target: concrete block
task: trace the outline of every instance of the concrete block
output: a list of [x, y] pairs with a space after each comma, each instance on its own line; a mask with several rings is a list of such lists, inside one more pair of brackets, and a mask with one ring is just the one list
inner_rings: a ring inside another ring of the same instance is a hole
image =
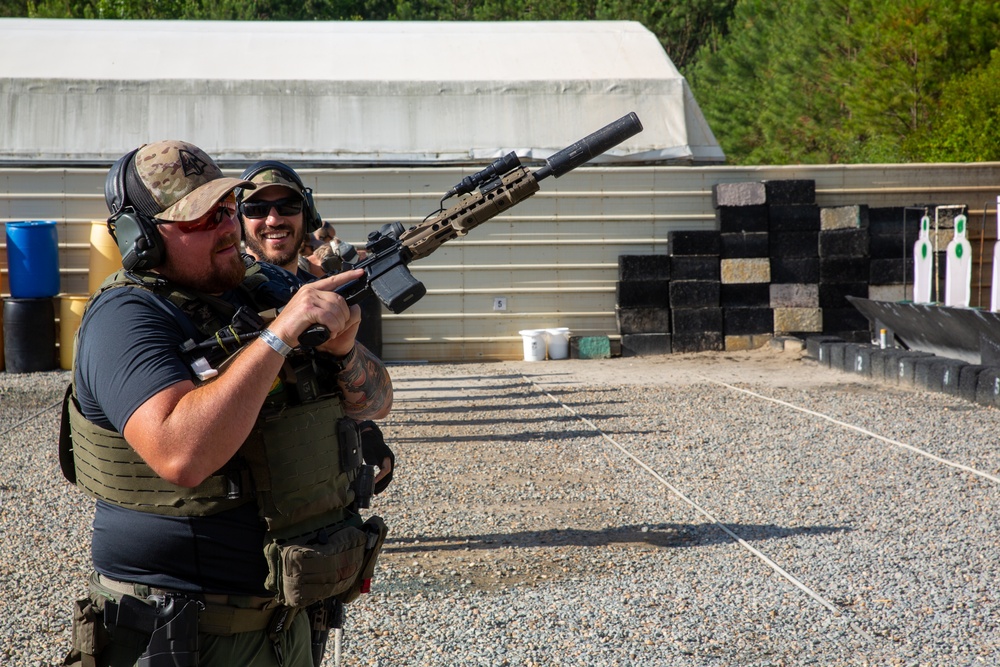
[[773, 205], [769, 206], [769, 232], [790, 232], [819, 231], [821, 227], [821, 217], [819, 207], [813, 204], [787, 205]]
[[647, 333], [670, 333], [670, 308], [616, 308], [616, 320], [619, 334]]
[[741, 182], [739, 183], [720, 183], [712, 186], [712, 202], [714, 208], [727, 207], [746, 207], [763, 205], [767, 203], [765, 185], [761, 182]]
[[[822, 366], [833, 368], [840, 368], [842, 365], [844, 350], [849, 343], [842, 339], [838, 339], [821, 342], [818, 349], [817, 360]], [[834, 359], [838, 359], [836, 367], [834, 365]]]
[[797, 332], [823, 332], [822, 321], [822, 310], [818, 308], [773, 308], [773, 331], [778, 334]]
[[618, 282], [616, 286], [616, 306], [623, 308], [665, 308], [670, 306], [669, 298], [671, 281], [665, 280], [650, 281]]
[[878, 285], [870, 284], [868, 290], [869, 294], [868, 298], [872, 300], [893, 302], [904, 301], [912, 301], [913, 295], [913, 288], [912, 284], [898, 284]]
[[905, 259], [900, 258], [896, 259], [871, 259], [869, 267], [869, 285], [894, 285], [912, 283], [914, 278], [914, 264], [912, 256]]
[[913, 246], [918, 236], [908, 236], [904, 238], [902, 235], [878, 235], [872, 234], [869, 229], [869, 257], [874, 258], [885, 259], [901, 258], [905, 256], [911, 256], [913, 251]]
[[[820, 309], [822, 313], [822, 332], [839, 335], [847, 340], [871, 340], [870, 327], [867, 318], [854, 308], [824, 308]], [[850, 338], [844, 333], [848, 331], [855, 332]]]
[[725, 335], [724, 338], [725, 351], [747, 351], [761, 348], [770, 343], [774, 343], [774, 337], [770, 334], [759, 334], [755, 335]]
[[815, 203], [815, 181], [804, 179], [787, 179], [783, 180], [764, 180], [766, 202], [770, 205], [782, 205], [811, 204]]
[[868, 205], [853, 205], [855, 206], [832, 207], [822, 208], [820, 212], [821, 230], [856, 229], [864, 229], [868, 227]]
[[840, 338], [832, 336], [816, 335], [805, 338], [805, 347], [807, 356], [815, 360], [819, 360], [820, 356], [820, 346], [825, 343], [827, 344], [845, 342]]
[[901, 373], [899, 362], [906, 357], [914, 358], [919, 357], [927, 357], [934, 356], [927, 353], [914, 351], [898, 348], [888, 348], [881, 351], [878, 356], [873, 359], [873, 365], [872, 374], [875, 379], [881, 380], [889, 384], [898, 384]]
[[863, 298], [868, 298], [868, 284], [865, 282], [846, 282], [842, 283], [820, 283], [818, 287], [818, 292], [819, 306], [823, 308], [854, 308], [846, 298], [848, 296], [855, 296]]
[[704, 333], [696, 333], [674, 334], [671, 340], [673, 352], [678, 353], [685, 353], [711, 351], [724, 351], [724, 338], [722, 332], [706, 332]]
[[619, 255], [618, 260], [618, 281], [623, 282], [652, 281], [670, 280], [671, 276], [671, 258], [667, 255]]
[[671, 231], [667, 233], [669, 253], [672, 256], [697, 255], [720, 255], [720, 232], [712, 230], [697, 230], [695, 231]]
[[723, 332], [723, 310], [718, 307], [706, 307], [704, 308], [687, 308], [673, 309], [671, 319], [672, 323], [671, 334], [714, 332]]
[[773, 308], [819, 308], [819, 284], [795, 284], [789, 283], [787, 284], [769, 284], [769, 305]]
[[649, 334], [626, 334], [621, 336], [621, 353], [623, 357], [669, 354], [672, 352], [672, 335], [667, 333], [651, 333]]
[[818, 231], [787, 231], [783, 232], [770, 232], [769, 251], [771, 258], [818, 258]]
[[771, 308], [725, 308], [723, 312], [723, 333], [727, 336], [773, 334], [773, 314]]
[[767, 232], [769, 228], [769, 213], [767, 205], [754, 205], [752, 206], [723, 206], [716, 208], [715, 213], [717, 224], [721, 233], [752, 233]]
[[874, 350], [871, 345], [855, 344], [845, 348], [845, 371], [851, 372], [866, 377], [872, 377], [872, 361]]
[[699, 280], [720, 281], [720, 260], [718, 255], [704, 256], [693, 256], [678, 256], [672, 257], [671, 274], [671, 280]]
[[959, 360], [937, 357], [929, 357], [926, 361], [920, 360], [916, 366], [915, 385], [928, 390], [955, 396], [959, 395], [959, 386], [962, 367], [967, 366], [967, 362]]
[[771, 256], [771, 283], [818, 283], [820, 279], [820, 261], [817, 257], [805, 258], [779, 257]]
[[869, 238], [867, 229], [847, 229], [845, 230], [832, 230], [820, 231], [818, 249], [820, 258], [856, 258], [869, 256]]
[[993, 407], [1000, 407], [1000, 368], [994, 367], [987, 367], [978, 374], [977, 383], [976, 402], [982, 405]]
[[771, 348], [782, 352], [799, 354], [805, 350], [805, 341], [797, 337], [781, 335], [782, 336], [772, 336], [769, 344]]
[[671, 281], [669, 287], [669, 305], [673, 308], [686, 308], [719, 307], [720, 303], [720, 283], [713, 281]]
[[720, 258], [725, 259], [748, 258], [769, 258], [769, 234], [765, 231], [755, 233], [721, 233], [720, 238]]
[[868, 283], [870, 259], [864, 257], [859, 258], [820, 258], [820, 283], [832, 284], [843, 283]]
[[770, 283], [770, 260], [766, 258], [746, 258], [742, 259], [720, 259], [721, 279], [722, 284], [737, 284]]
[[976, 365], [970, 364], [961, 368], [959, 372], [959, 387], [957, 396], [971, 402], [976, 402], [977, 398], [978, 380], [980, 374], [989, 367], [982, 365]]
[[770, 285], [765, 283], [753, 283], [751, 284], [721, 284], [720, 291], [720, 305], [724, 308], [757, 308], [770, 306]]
[[610, 339], [606, 336], [570, 336], [570, 357], [576, 359], [606, 359], [611, 357], [611, 350]]

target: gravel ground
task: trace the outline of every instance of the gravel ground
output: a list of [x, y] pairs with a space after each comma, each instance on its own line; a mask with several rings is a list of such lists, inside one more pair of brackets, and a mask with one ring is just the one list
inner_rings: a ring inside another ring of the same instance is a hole
[[[830, 416], [996, 477], [1000, 474], [1000, 456], [993, 433], [998, 411], [938, 394], [862, 382], [790, 354], [760, 352], [584, 361], [393, 365], [396, 405], [382, 428], [397, 454], [397, 479], [372, 505], [392, 529], [372, 591], [348, 609], [343, 665], [1000, 665], [1000, 592], [997, 483], [723, 383]], [[6, 613], [0, 614], [0, 664], [47, 665], [58, 663], [69, 640], [69, 601], [84, 591], [91, 503], [60, 478], [55, 451], [58, 412], [50, 406], [60, 398], [68, 374], [0, 375], [0, 528], [6, 546], [0, 558]]]

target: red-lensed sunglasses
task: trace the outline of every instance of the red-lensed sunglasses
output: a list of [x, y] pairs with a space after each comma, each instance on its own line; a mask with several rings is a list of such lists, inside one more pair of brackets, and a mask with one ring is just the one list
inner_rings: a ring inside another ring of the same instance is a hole
[[175, 224], [180, 231], [186, 234], [213, 230], [217, 228], [226, 220], [232, 220], [236, 218], [236, 204], [235, 197], [231, 195], [217, 204], [215, 208], [196, 220], [192, 221], [172, 221], [156, 220], [157, 225], [170, 224]]

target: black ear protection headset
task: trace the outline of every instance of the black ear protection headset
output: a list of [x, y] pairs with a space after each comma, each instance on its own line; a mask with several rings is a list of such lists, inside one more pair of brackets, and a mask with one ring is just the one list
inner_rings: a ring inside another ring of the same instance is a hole
[[122, 258], [122, 266], [127, 270], [149, 270], [162, 264], [165, 258], [165, 247], [154, 217], [160, 212], [160, 208], [140, 180], [134, 166], [134, 160], [139, 148], [117, 159], [109, 172], [105, 184], [105, 199], [111, 214], [107, 221], [109, 231], [119, 248]]
[[[290, 167], [282, 162], [274, 160], [264, 160], [256, 163], [247, 168], [240, 176], [241, 180], [251, 181], [254, 176], [268, 170], [274, 170], [280, 172], [285, 178], [298, 186], [301, 191], [304, 200], [303, 204], [303, 220], [305, 232], [311, 233], [319, 229], [323, 223], [322, 219], [315, 207], [311, 188], [306, 187], [296, 172]], [[242, 206], [245, 193], [243, 188], [238, 188], [236, 193], [242, 216]]]

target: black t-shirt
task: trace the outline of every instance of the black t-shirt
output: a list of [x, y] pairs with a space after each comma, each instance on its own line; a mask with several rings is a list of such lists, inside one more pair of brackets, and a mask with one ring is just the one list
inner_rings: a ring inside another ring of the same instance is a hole
[[[258, 518], [256, 502], [207, 517], [171, 517], [141, 512], [98, 501], [93, 525], [92, 554], [95, 570], [110, 578], [183, 591], [251, 595], [268, 595], [263, 585], [268, 569], [262, 551], [266, 525]], [[193, 374], [178, 352], [182, 343], [198, 333], [174, 305], [142, 289], [125, 287], [108, 290], [89, 308], [81, 324], [75, 381], [77, 396], [84, 416], [95, 424], [121, 432], [134, 411], [156, 393], [180, 381], [193, 379]], [[238, 291], [223, 297], [235, 305], [242, 305]]]

